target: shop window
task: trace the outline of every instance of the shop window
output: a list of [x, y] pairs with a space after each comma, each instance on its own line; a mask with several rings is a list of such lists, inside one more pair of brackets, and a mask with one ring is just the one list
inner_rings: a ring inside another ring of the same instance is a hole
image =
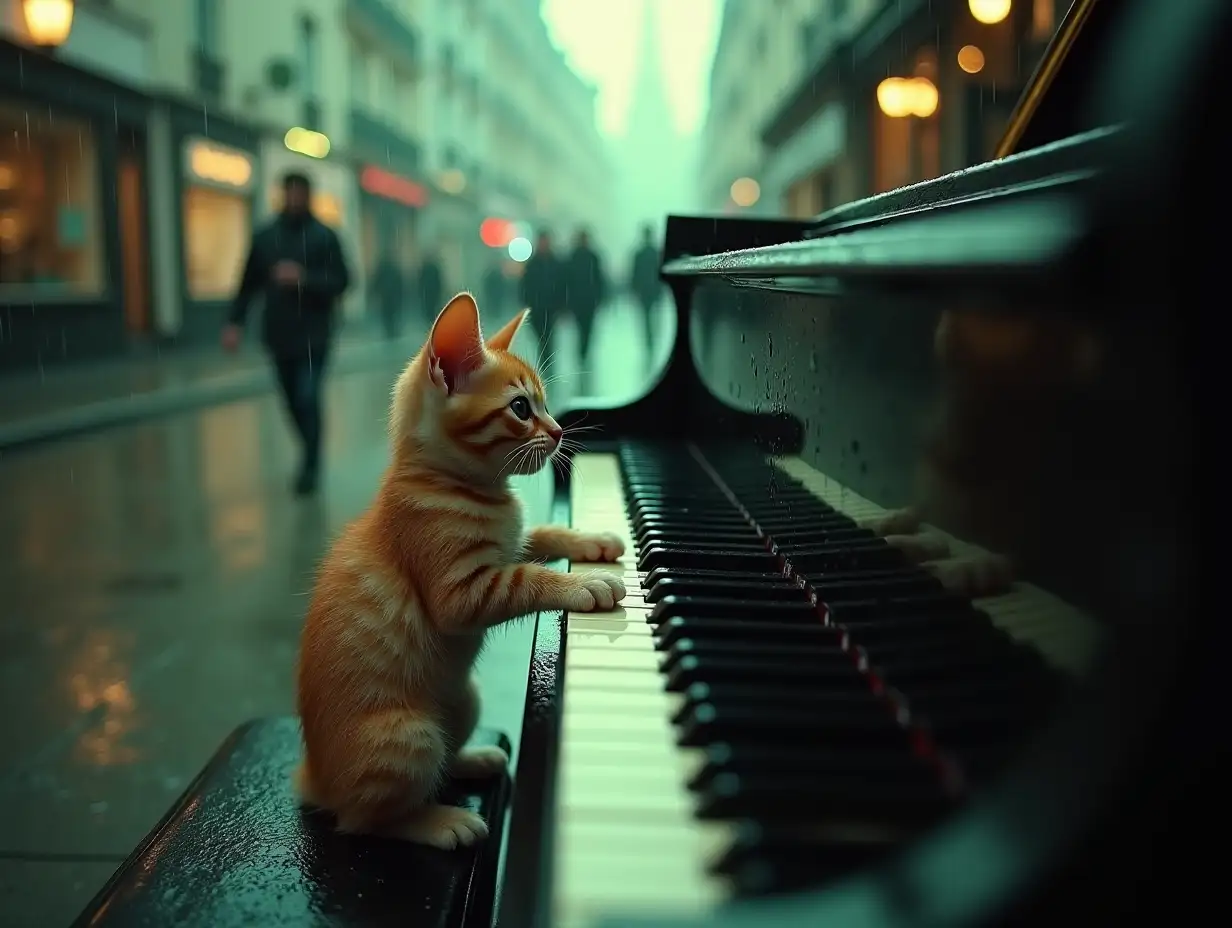
[[218, 301], [232, 299], [238, 287], [251, 237], [250, 204], [246, 196], [206, 187], [194, 186], [186, 189], [184, 195], [184, 239], [188, 298], [195, 301]]
[[7, 302], [101, 297], [104, 290], [104, 253], [95, 137], [89, 124], [41, 106], [0, 102], [0, 300]]

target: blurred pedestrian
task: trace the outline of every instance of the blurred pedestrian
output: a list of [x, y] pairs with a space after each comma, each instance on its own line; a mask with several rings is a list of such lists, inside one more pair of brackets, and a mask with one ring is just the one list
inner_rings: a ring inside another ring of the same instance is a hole
[[531, 257], [524, 264], [522, 277], [519, 282], [519, 298], [522, 306], [531, 308], [529, 320], [539, 340], [541, 357], [546, 364], [553, 356], [555, 327], [564, 309], [564, 284], [562, 263], [553, 251], [551, 235], [546, 231], [540, 231]]
[[630, 290], [642, 309], [648, 364], [652, 353], [654, 337], [654, 310], [662, 291], [662, 284], [659, 274], [661, 262], [661, 251], [653, 240], [653, 228], [647, 224], [642, 227], [642, 242], [633, 256]]
[[601, 260], [592, 248], [587, 230], [581, 229], [576, 235], [574, 249], [567, 261], [565, 273], [565, 299], [567, 311], [573, 315], [577, 329], [579, 341], [579, 364], [583, 374], [582, 381], [589, 383], [590, 342], [596, 315], [606, 295], [607, 284]]
[[401, 335], [404, 298], [404, 276], [400, 267], [389, 249], [384, 247], [374, 270], [370, 288], [370, 297], [378, 312], [385, 337], [390, 341]]
[[443, 278], [439, 260], [434, 253], [429, 251], [424, 256], [419, 269], [417, 284], [417, 295], [422, 314], [430, 326], [443, 307]]
[[254, 235], [242, 277], [222, 338], [223, 347], [230, 352], [237, 349], [252, 298], [260, 291], [264, 296], [263, 340], [272, 360], [287, 408], [302, 445], [302, 459], [294, 490], [303, 496], [315, 491], [319, 476], [322, 436], [322, 385], [332, 339], [335, 306], [349, 284], [349, 273], [337, 235], [311, 213], [311, 184], [305, 175], [292, 172], [283, 176], [283, 211], [268, 225]]
[[489, 318], [503, 318], [508, 314], [510, 298], [510, 283], [506, 274], [503, 260], [497, 259], [490, 266], [483, 276], [482, 285], [481, 304], [485, 314]]

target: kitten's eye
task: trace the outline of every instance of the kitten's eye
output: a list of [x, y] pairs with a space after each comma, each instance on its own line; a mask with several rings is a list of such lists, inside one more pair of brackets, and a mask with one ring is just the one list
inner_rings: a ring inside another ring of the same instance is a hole
[[509, 405], [510, 410], [520, 419], [524, 421], [529, 420], [532, 414], [530, 403], [525, 397], [520, 396], [513, 399]]

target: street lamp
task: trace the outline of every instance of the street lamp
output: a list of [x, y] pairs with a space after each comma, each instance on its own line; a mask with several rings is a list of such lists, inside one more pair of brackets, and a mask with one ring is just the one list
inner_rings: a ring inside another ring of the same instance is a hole
[[40, 48], [53, 49], [63, 45], [71, 32], [74, 14], [74, 0], [21, 0], [27, 31], [33, 43]]
[[1011, 0], [969, 0], [969, 8], [973, 17], [982, 24], [991, 25], [1001, 22], [1009, 15], [1012, 5]]

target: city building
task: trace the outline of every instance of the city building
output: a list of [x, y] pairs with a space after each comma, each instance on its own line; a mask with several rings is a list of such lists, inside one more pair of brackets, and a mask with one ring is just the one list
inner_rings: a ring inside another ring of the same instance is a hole
[[781, 211], [801, 218], [814, 215], [841, 203], [938, 176], [990, 158], [1013, 107], [1070, 2], [1064, 0], [829, 0], [808, 25], [810, 59], [792, 89], [762, 124], [764, 155], [761, 172]]
[[[377, 257], [392, 256], [409, 283], [428, 254], [439, 259], [446, 288], [474, 288], [492, 261], [507, 257], [508, 239], [547, 226], [563, 235], [587, 225], [603, 236], [614, 212], [609, 155], [595, 124], [595, 91], [573, 73], [549, 40], [537, 0], [262, 0], [0, 0], [0, 369], [122, 355], [135, 344], [202, 345], [214, 343], [237, 285], [252, 231], [278, 211], [282, 176], [293, 169], [313, 180], [315, 214], [336, 229], [355, 272], [342, 306], [344, 319], [361, 323], [369, 312], [366, 292]], [[479, 229], [489, 217], [502, 219], [509, 234], [485, 245]]]
[[[477, 45], [482, 83], [481, 132], [488, 155], [481, 178], [480, 204], [485, 218], [504, 220], [493, 225], [508, 231], [491, 239], [493, 250], [500, 249], [510, 234], [527, 235], [547, 229], [561, 247], [580, 229], [587, 228], [601, 253], [612, 248], [617, 199], [612, 182], [615, 171], [609, 146], [597, 128], [595, 88], [577, 75], [552, 43], [537, 0], [484, 0], [487, 30]], [[499, 260], [499, 253], [483, 260]]]
[[693, 139], [681, 136], [669, 107], [657, 4], [645, 1], [642, 5], [642, 27], [637, 64], [623, 136], [618, 142], [622, 220], [616, 253], [612, 257], [613, 270], [622, 282], [628, 281], [634, 251], [641, 243], [641, 227], [649, 223], [657, 240], [663, 234], [665, 217], [672, 213], [687, 213], [696, 211], [696, 192], [688, 178], [694, 160]]
[[726, 0], [709, 80], [709, 103], [700, 136], [696, 176], [698, 204], [703, 212], [729, 212], [747, 210], [774, 214], [780, 212], [778, 190], [762, 188], [773, 184], [762, 177], [766, 155], [761, 139], [762, 125], [796, 86], [809, 60], [809, 49], [814, 42], [811, 25], [824, 15], [853, 14], [842, 7], [856, 7], [871, 0]]
[[71, 33], [57, 16], [27, 22], [22, 0], [0, 0], [0, 371], [122, 351], [130, 336], [148, 331], [153, 325], [146, 256], [150, 240], [146, 219], [149, 200], [145, 136], [154, 76], [149, 28], [143, 21], [90, 4], [78, 8]]

